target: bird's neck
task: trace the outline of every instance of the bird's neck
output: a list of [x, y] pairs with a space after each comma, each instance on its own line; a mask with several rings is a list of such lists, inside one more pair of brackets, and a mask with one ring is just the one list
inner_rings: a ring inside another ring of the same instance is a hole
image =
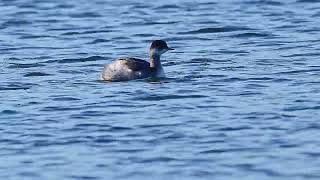
[[151, 53], [150, 56], [150, 67], [156, 69], [157, 69], [161, 68], [160, 55], [159, 55], [155, 53]]
[[160, 55], [158, 53], [154, 53], [154, 51], [150, 53], [150, 67], [152, 74], [152, 76], [160, 78], [165, 76], [161, 63], [160, 59]]

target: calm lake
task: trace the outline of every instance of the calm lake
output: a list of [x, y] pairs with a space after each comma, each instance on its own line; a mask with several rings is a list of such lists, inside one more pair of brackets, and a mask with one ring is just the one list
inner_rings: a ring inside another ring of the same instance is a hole
[[[176, 0], [166, 1], [118, 0], [70, 0], [66, 1], [44, 0], [0, 0], [0, 180], [56, 180], [60, 179], [81, 180], [127, 179], [134, 180], [148, 179], [157, 180], [193, 180], [198, 179], [217, 180], [320, 180], [320, 2], [308, 0], [214, 0]], [[103, 66], [119, 57], [131, 56], [147, 60], [150, 43], [156, 39], [163, 39], [176, 50], [163, 55], [162, 62], [167, 77], [158, 82], [143, 80], [110, 83], [99, 81]]]

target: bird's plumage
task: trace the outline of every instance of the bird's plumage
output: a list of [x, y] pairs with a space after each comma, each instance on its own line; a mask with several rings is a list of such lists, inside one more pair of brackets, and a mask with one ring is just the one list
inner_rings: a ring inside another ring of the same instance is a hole
[[110, 64], [106, 65], [103, 71], [102, 78], [103, 80], [112, 81], [126, 81], [136, 79], [146, 78], [150, 76], [151, 73], [150, 64], [149, 62], [140, 59], [134, 58], [120, 58]]
[[148, 69], [150, 67], [150, 63], [144, 60], [136, 58], [120, 58], [117, 60], [124, 61], [124, 63], [127, 67], [133, 71], [140, 71], [144, 69]]
[[139, 79], [151, 77], [164, 77], [164, 72], [160, 60], [160, 55], [167, 51], [171, 49], [167, 45], [164, 41], [160, 40], [155, 40], [157, 41], [153, 41], [150, 47], [150, 62], [136, 58], [121, 58], [117, 59], [112, 63], [105, 66], [101, 76], [102, 80], [113, 81], [126, 81], [135, 79]]

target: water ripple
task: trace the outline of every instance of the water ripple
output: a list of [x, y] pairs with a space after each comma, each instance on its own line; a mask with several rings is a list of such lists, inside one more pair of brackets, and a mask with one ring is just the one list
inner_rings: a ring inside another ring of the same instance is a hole
[[72, 63], [87, 62], [101, 60], [106, 59], [105, 57], [99, 56], [89, 56], [91, 57], [83, 58], [67, 59], [58, 60], [58, 63]]
[[39, 72], [31, 72], [24, 75], [26, 77], [42, 76], [50, 76], [50, 74]]
[[207, 28], [203, 28], [196, 30], [184, 32], [179, 32], [179, 34], [197, 34], [214, 33], [231, 32], [238, 31], [251, 30], [251, 29], [243, 27], [236, 27], [230, 26], [227, 26], [223, 27]]
[[[0, 63], [0, 156], [0, 174], [0, 179], [31, 179], [35, 180], [50, 179], [179, 179], [279, 179], [283, 180], [302, 179], [319, 180], [319, 117], [320, 113], [319, 48], [319, 3], [313, 0], [293, 0], [285, 1], [275, 0], [211, 1], [207, 0], [195, 1], [129, 1], [75, 0], [63, 1], [41, 0], [1, 0], [0, 5], [0, 50], [1, 54]], [[109, 83], [98, 81], [103, 65], [126, 55], [148, 60], [150, 42], [155, 39], [165, 39], [176, 51], [165, 53], [161, 60], [167, 78]]]

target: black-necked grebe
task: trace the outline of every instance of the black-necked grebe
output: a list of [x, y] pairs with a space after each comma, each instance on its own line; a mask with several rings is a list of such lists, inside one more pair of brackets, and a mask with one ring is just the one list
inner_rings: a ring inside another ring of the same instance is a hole
[[160, 60], [161, 55], [169, 50], [174, 50], [168, 47], [165, 41], [161, 40], [156, 40], [151, 43], [150, 49], [150, 62], [135, 58], [119, 58], [114, 62], [105, 66], [102, 73], [102, 80], [111, 81], [126, 81], [135, 79], [139, 79], [151, 77], [155, 77], [160, 78], [165, 76]]

